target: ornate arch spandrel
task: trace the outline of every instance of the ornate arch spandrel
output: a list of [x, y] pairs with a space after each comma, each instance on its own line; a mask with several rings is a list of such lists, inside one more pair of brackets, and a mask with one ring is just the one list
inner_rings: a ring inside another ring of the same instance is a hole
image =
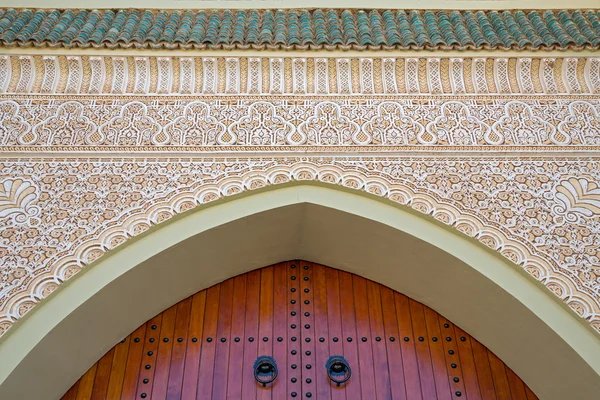
[[[594, 263], [592, 249], [596, 239], [594, 230], [581, 225], [582, 221], [596, 222], [597, 216], [588, 217], [582, 210], [593, 210], [597, 195], [592, 176], [575, 181], [567, 179], [574, 174], [585, 176], [583, 172], [598, 169], [594, 161], [497, 160], [397, 159], [356, 157], [343, 159], [327, 158], [253, 158], [230, 160], [91, 160], [15, 161], [1, 165], [24, 176], [23, 182], [36, 188], [35, 198], [23, 205], [23, 213], [10, 212], [3, 217], [9, 221], [1, 231], [7, 250], [2, 256], [15, 274], [2, 304], [2, 332], [68, 279], [109, 251], [158, 224], [199, 205], [265, 187], [299, 181], [326, 183], [368, 193], [429, 215], [488, 246], [521, 267], [546, 286], [598, 330], [600, 326], [598, 297], [589, 274], [593, 272], [593, 265], [586, 270], [582, 262]], [[567, 239], [571, 241], [579, 240], [580, 254], [558, 244]], [[547, 236], [548, 226], [541, 223], [550, 220], [557, 228], [556, 236]], [[36, 260], [40, 266], [32, 273], [28, 273], [26, 260]], [[28, 207], [33, 204], [42, 210], [41, 214], [28, 215]], [[539, 220], [538, 227], [531, 225], [534, 218]], [[548, 193], [563, 194], [549, 199]], [[6, 201], [13, 199], [7, 190]], [[521, 188], [511, 192], [510, 187]]]
[[[600, 225], [598, 213], [598, 157], [600, 101], [593, 86], [582, 85], [580, 94], [570, 93], [554, 63], [564, 63], [564, 59], [496, 58], [350, 58], [339, 59], [291, 58], [293, 68], [283, 68], [289, 60], [273, 59], [279, 73], [266, 74], [269, 58], [176, 57], [70, 57], [71, 64], [59, 63], [59, 86], [41, 94], [35, 76], [48, 80], [41, 55], [6, 58], [17, 69], [0, 98], [0, 303], [0, 334], [77, 272], [110, 250], [176, 214], [210, 201], [286, 181], [324, 182], [367, 192], [433, 216], [507, 257], [549, 288], [599, 331], [600, 325]], [[573, 82], [592, 82], [599, 59], [580, 56], [569, 76]], [[508, 93], [495, 84], [500, 70], [509, 87]], [[407, 75], [420, 83], [416, 91], [405, 87]], [[342, 76], [353, 87], [350, 94], [340, 82]], [[403, 73], [406, 66], [428, 66]], [[147, 68], [156, 63], [158, 72]]]

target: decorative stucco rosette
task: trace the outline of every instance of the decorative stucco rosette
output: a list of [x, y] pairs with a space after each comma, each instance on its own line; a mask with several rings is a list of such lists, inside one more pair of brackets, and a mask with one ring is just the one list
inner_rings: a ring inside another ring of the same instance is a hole
[[600, 66], [596, 58], [565, 59], [313, 58], [171, 58], [86, 57], [55, 60], [11, 56], [3, 60], [16, 68], [0, 79], [0, 88], [11, 92], [0, 97], [0, 334], [63, 283], [111, 249], [175, 215], [220, 198], [293, 181], [316, 181], [367, 192], [427, 214], [488, 246], [527, 271], [600, 331], [600, 101], [596, 79]]

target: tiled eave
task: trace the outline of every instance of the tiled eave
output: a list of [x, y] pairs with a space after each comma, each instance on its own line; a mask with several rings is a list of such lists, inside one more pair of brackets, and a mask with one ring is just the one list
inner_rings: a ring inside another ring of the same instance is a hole
[[523, 50], [596, 50], [600, 48], [600, 10], [478, 11], [347, 10], [145, 10], [141, 9], [97, 10], [0, 9], [0, 47], [98, 48], [242, 50]]

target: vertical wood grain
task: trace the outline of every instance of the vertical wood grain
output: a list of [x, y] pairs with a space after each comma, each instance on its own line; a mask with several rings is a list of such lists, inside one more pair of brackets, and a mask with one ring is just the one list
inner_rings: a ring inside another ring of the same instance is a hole
[[[300, 299], [299, 286], [299, 276], [302, 265], [302, 261], [295, 261], [290, 263], [287, 276], [287, 323], [286, 328], [288, 331], [288, 341], [287, 364], [279, 367], [288, 369], [288, 379], [286, 383], [288, 396], [287, 394], [286, 398], [291, 398], [291, 393], [302, 394], [302, 383], [301, 368], [302, 364], [301, 347], [301, 337], [297, 331], [291, 328], [292, 324], [301, 325]], [[297, 365], [296, 369], [291, 368], [292, 365]]]
[[196, 398], [199, 400], [208, 399], [212, 396], [213, 382], [213, 377], [215, 362], [215, 357], [217, 338], [216, 339], [217, 330], [219, 303], [221, 285], [215, 285], [207, 290], [204, 324], [204, 328], [201, 353], [200, 358], [200, 364], [198, 376], [198, 385]]
[[[231, 335], [230, 340], [234, 340], [231, 344], [228, 377], [228, 389], [227, 398], [233, 400], [242, 398], [242, 372], [244, 368], [244, 346], [245, 340], [244, 331], [246, 307], [246, 281], [247, 275], [245, 274], [234, 278], [234, 291], [232, 320]], [[235, 341], [237, 337], [240, 341]]]
[[[297, 329], [301, 332], [301, 355], [302, 397], [306, 396], [306, 393], [311, 393], [314, 397], [315, 389], [316, 371], [318, 367], [315, 363], [315, 342], [319, 339], [315, 337], [314, 316], [315, 312], [314, 303], [314, 291], [313, 287], [314, 281], [312, 264], [304, 262], [299, 264], [301, 280], [299, 282], [300, 297], [301, 301], [300, 307], [301, 315], [300, 320], [301, 322]], [[308, 317], [304, 313], [309, 313]]]
[[[411, 299], [386, 287], [358, 276], [312, 263], [296, 260], [260, 269], [232, 278], [185, 299], [151, 319], [110, 350], [65, 393], [62, 400], [155, 399], [273, 400], [292, 398], [291, 393], [296, 392], [296, 399], [343, 400], [366, 399], [455, 400], [464, 398], [470, 400], [537, 400], [536, 396], [518, 376], [481, 343], [434, 311]], [[329, 355], [342, 355], [349, 363], [353, 372], [350, 380], [338, 387], [329, 380], [324, 367]], [[254, 380], [253, 364], [259, 355], [273, 356], [277, 364], [280, 376], [264, 388]]]
[[527, 400], [537, 400], [538, 398], [528, 386], [525, 387], [526, 390]]
[[160, 335], [158, 339], [158, 347], [156, 357], [156, 363], [152, 393], [152, 398], [157, 399], [165, 399], [167, 394], [168, 379], [171, 363], [171, 358], [173, 343], [173, 336], [177, 311], [177, 305], [171, 307], [163, 313], [163, 318], [160, 331]]
[[182, 392], [182, 399], [193, 399], [196, 397], [198, 381], [199, 366], [204, 330], [204, 321], [206, 301], [206, 295], [207, 291], [203, 290], [192, 297], [192, 303], [188, 335], [191, 338], [187, 348], [184, 370]]
[[79, 386], [79, 379], [65, 394], [61, 399], [62, 400], [76, 400], [78, 388]]
[[406, 386], [407, 399], [412, 400], [418, 400], [422, 399], [421, 385], [419, 373], [416, 349], [416, 342], [417, 338], [413, 331], [412, 321], [410, 307], [410, 299], [398, 292], [394, 293], [398, 323], [399, 335], [401, 338], [401, 346], [403, 366]]
[[[339, 276], [338, 274], [341, 302], [342, 330], [342, 335], [338, 340], [342, 342], [343, 348], [343, 355], [351, 366], [354, 379], [350, 379], [344, 386], [346, 391], [346, 399], [349, 400], [361, 399], [363, 390], [362, 385], [362, 380], [363, 368], [359, 361], [359, 353], [356, 340], [357, 334], [357, 323], [354, 300], [353, 285], [353, 275], [347, 272], [339, 271]], [[346, 340], [351, 337], [352, 341]]]
[[246, 308], [245, 319], [245, 330], [244, 357], [242, 399], [256, 399], [257, 393], [256, 384], [253, 372], [253, 365], [258, 356], [258, 341], [262, 339], [258, 338], [260, 288], [261, 280], [261, 270], [256, 270], [247, 274]]
[[98, 363], [91, 399], [94, 400], [100, 400], [106, 398], [108, 386], [114, 353], [115, 349], [113, 348], [102, 357]]
[[151, 396], [154, 379], [154, 375], [156, 364], [156, 354], [160, 337], [159, 336], [163, 315], [162, 313], [150, 320], [146, 326], [145, 341], [143, 349], [142, 359], [140, 372], [138, 380], [136, 398], [140, 398], [144, 392], [147, 397]]
[[510, 388], [504, 364], [501, 361], [497, 356], [488, 350], [487, 352], [495, 388], [496, 393], [499, 400], [511, 399]]
[[[481, 391], [482, 399], [487, 400], [495, 400], [499, 398], [496, 395], [496, 391], [488, 356], [487, 354], [487, 350], [482, 344], [475, 340], [472, 340], [471, 344], [473, 355], [475, 362], [480, 391]], [[457, 335], [466, 335], [466, 333], [456, 326], [455, 329]]]
[[381, 286], [381, 298], [383, 315], [384, 331], [383, 339], [386, 345], [387, 360], [390, 377], [390, 384], [391, 398], [399, 400], [407, 399], [403, 361], [401, 347], [402, 338], [399, 336], [396, 306], [393, 291], [387, 287]]
[[421, 389], [424, 399], [434, 399], [438, 396], [436, 394], [435, 379], [433, 373], [433, 367], [430, 352], [423, 305], [411, 299], [409, 302], [414, 335], [416, 337], [415, 346], [417, 354], [419, 375], [421, 384]]
[[134, 398], [136, 394], [138, 381], [141, 368], [143, 349], [146, 342], [145, 336], [148, 323], [145, 323], [132, 333], [129, 338], [130, 342], [128, 352], [123, 383], [120, 397], [122, 400]]
[[512, 400], [527, 400], [527, 395], [525, 390], [525, 386], [522, 380], [509, 368], [505, 364], [505, 368], [509, 384]]
[[[261, 269], [260, 286], [259, 330], [258, 339], [258, 355], [272, 355], [273, 343], [273, 270], [273, 266]], [[257, 385], [257, 399], [262, 400], [270, 400], [272, 397], [272, 391], [270, 386]]]
[[[327, 356], [334, 355], [344, 355], [347, 359], [351, 359], [349, 353], [344, 353], [343, 341], [341, 305], [340, 291], [339, 274], [336, 269], [326, 268], [327, 313], [327, 314], [328, 328], [329, 336], [325, 339], [329, 349]], [[351, 381], [343, 386], [339, 387], [330, 384], [332, 400], [345, 400], [347, 388], [353, 390]], [[350, 365], [356, 375], [358, 372], [358, 366]], [[357, 392], [360, 392], [359, 384]], [[333, 338], [339, 339], [334, 342]]]
[[273, 348], [272, 355], [278, 366], [278, 377], [272, 384], [272, 395], [273, 399], [283, 399], [288, 397], [287, 390], [287, 383], [288, 379], [287, 374], [288, 370], [285, 363], [287, 356], [288, 329], [287, 324], [288, 306], [287, 308], [288, 286], [288, 275], [289, 263], [284, 263], [275, 267], [273, 271], [273, 289], [274, 293], [273, 298], [273, 333], [272, 337], [273, 343]]
[[[363, 399], [368, 398], [373, 399], [377, 398], [373, 354], [372, 347], [368, 340], [364, 343], [360, 338], [365, 337], [369, 340], [370, 334], [369, 306], [368, 302], [367, 283], [364, 278], [354, 275], [352, 279], [353, 286], [356, 323], [356, 336], [350, 338], [357, 343], [360, 367], [361, 394]], [[344, 339], [348, 340], [348, 336]]]
[[315, 375], [315, 390], [317, 399], [331, 399], [331, 394], [330, 381], [325, 373], [319, 373], [325, 366], [330, 353], [329, 348], [328, 317], [327, 292], [327, 276], [325, 267], [312, 263], [311, 267], [313, 271], [313, 278], [314, 322], [314, 333], [315, 347], [314, 356], [316, 372]]
[[391, 394], [390, 373], [388, 364], [386, 344], [387, 340], [384, 329], [382, 303], [381, 298], [380, 285], [372, 281], [366, 280], [367, 291], [367, 295], [364, 301], [366, 301], [369, 313], [369, 317], [370, 331], [366, 342], [363, 342], [361, 335], [359, 346], [366, 345], [370, 345], [372, 349], [372, 353], [375, 376], [375, 386], [377, 399], [387, 399], [391, 398]]
[[77, 393], [76, 400], [89, 400], [91, 399], [97, 367], [98, 367], [98, 363], [96, 363], [81, 377], [79, 381], [79, 385]]
[[213, 378], [213, 385], [212, 400], [222, 400], [226, 399], [227, 393], [227, 389], [229, 362], [231, 339], [231, 325], [233, 310], [233, 278], [221, 283], [217, 329], [217, 333], [215, 338], [216, 344], [216, 348]]
[[174, 334], [173, 337], [173, 346], [169, 374], [166, 400], [173, 400], [181, 398], [183, 381], [183, 376], [185, 363], [185, 359], [188, 342], [188, 333], [190, 321], [190, 315], [192, 303], [192, 296], [177, 304], [177, 310]]
[[[457, 336], [453, 324], [439, 315], [439, 323], [442, 337], [450, 337], [452, 341], [443, 340], [446, 359], [446, 365], [449, 366], [448, 371], [448, 377], [450, 382], [451, 392], [455, 394], [458, 391], [470, 400], [478, 400], [481, 398], [479, 390], [476, 372], [470, 344], [468, 340], [462, 341], [463, 335]], [[458, 365], [456, 368], [451, 368], [452, 364]], [[455, 379], [460, 379], [456, 383]]]
[[[448, 369], [452, 370], [451, 366], [446, 367], [446, 361], [444, 347], [444, 343], [454, 343], [454, 339], [452, 335], [446, 334], [442, 335], [439, 326], [438, 314], [428, 307], [423, 307], [430, 351], [433, 367], [436, 391], [438, 400], [449, 400], [453, 397], [448, 379]], [[457, 368], [453, 370], [460, 375], [460, 366], [457, 362]], [[434, 337], [439, 339], [436, 341], [433, 340]]]
[[129, 347], [133, 338], [130, 336], [114, 347], [114, 354], [110, 374], [106, 397], [110, 399], [120, 399], [123, 387], [126, 367], [129, 349]]

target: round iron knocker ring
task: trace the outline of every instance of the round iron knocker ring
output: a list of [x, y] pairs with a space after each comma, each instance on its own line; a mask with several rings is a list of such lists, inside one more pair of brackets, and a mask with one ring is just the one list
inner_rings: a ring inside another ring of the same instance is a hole
[[347, 361], [341, 356], [331, 356], [326, 363], [327, 373], [331, 381], [337, 384], [338, 386], [347, 381], [351, 376], [351, 369]]
[[254, 376], [257, 382], [265, 386], [269, 383], [273, 382], [276, 378], [278, 374], [277, 366], [275, 361], [272, 357], [266, 356], [261, 356], [255, 361], [254, 366]]

